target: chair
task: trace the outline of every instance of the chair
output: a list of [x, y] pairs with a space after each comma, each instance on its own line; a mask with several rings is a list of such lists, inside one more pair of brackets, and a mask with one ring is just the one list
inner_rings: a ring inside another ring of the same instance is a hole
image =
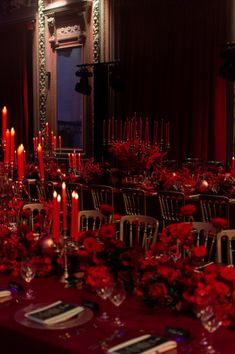
[[78, 230], [80, 231], [84, 231], [100, 229], [103, 223], [104, 225], [105, 221], [105, 218], [103, 214], [96, 210], [82, 210], [84, 211], [79, 211], [78, 216]]
[[207, 249], [207, 254], [205, 258], [203, 260], [208, 262], [213, 261], [215, 261], [216, 257], [216, 237], [217, 237], [216, 233], [216, 229], [211, 223], [205, 222], [192, 222], [192, 232], [194, 239], [195, 246], [200, 246], [204, 245]]
[[29, 225], [32, 231], [34, 228], [34, 220], [35, 216], [39, 214], [40, 213], [43, 208], [44, 210], [44, 204], [42, 203], [28, 203], [23, 206], [22, 210], [26, 210], [29, 209], [31, 213], [30, 216], [29, 221]]
[[108, 204], [113, 207], [114, 207], [113, 188], [109, 186], [103, 185], [93, 184], [89, 186], [91, 191], [94, 209], [99, 210], [101, 204]]
[[120, 240], [124, 241], [128, 247], [132, 247], [138, 244], [142, 248], [146, 250], [150, 247], [151, 244], [156, 242], [158, 233], [159, 222], [155, 218], [143, 215], [126, 215], [121, 218], [120, 223]]
[[204, 194], [200, 194], [199, 196], [199, 200], [200, 210], [203, 223], [204, 222], [211, 222], [213, 218], [219, 217], [222, 218], [227, 219], [229, 223], [229, 198], [225, 196], [210, 195]]
[[126, 215], [146, 215], [146, 195], [144, 190], [131, 188], [122, 188], [121, 192], [122, 192]]
[[185, 197], [184, 193], [173, 191], [159, 191], [157, 195], [161, 215], [162, 227], [164, 227], [172, 223], [184, 222], [184, 218], [181, 216], [180, 211], [181, 207], [185, 205]]
[[49, 201], [53, 199], [53, 193], [55, 189], [55, 186], [53, 182], [48, 182], [42, 183], [41, 181], [37, 181], [36, 183], [36, 187], [37, 197], [36, 199], [39, 201]]
[[229, 265], [233, 265], [235, 264], [234, 260], [235, 242], [235, 229], [227, 229], [229, 230], [224, 230], [218, 233], [217, 236], [217, 262], [219, 263], [223, 263]]

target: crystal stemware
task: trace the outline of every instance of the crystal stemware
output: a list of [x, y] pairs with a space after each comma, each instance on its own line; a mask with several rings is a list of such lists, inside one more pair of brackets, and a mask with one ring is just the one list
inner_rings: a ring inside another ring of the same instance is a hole
[[[109, 283], [103, 282], [101, 282], [96, 288], [96, 292], [101, 299], [106, 300], [110, 297], [113, 290], [113, 286], [112, 282], [107, 282]], [[109, 314], [105, 311], [103, 311], [101, 315], [98, 318], [98, 320], [102, 321], [106, 321], [110, 320], [110, 318]]]
[[[124, 286], [122, 282], [116, 282], [114, 286], [111, 294], [109, 297], [110, 300], [118, 309], [121, 304], [122, 304], [126, 297], [126, 291]], [[124, 326], [124, 322], [121, 319], [118, 314], [117, 314], [114, 319], [113, 324], [118, 327]]]
[[[207, 303], [202, 306], [198, 306], [195, 311], [197, 316], [200, 320], [202, 324], [204, 329], [211, 334], [217, 330], [221, 325], [222, 323], [220, 319], [219, 311], [217, 308], [217, 306], [209, 303]], [[218, 353], [211, 343], [211, 338], [209, 339], [208, 335], [203, 330], [201, 338], [200, 343], [199, 343], [205, 354], [216, 354]]]
[[35, 292], [31, 289], [30, 284], [32, 280], [35, 276], [36, 272], [36, 268], [34, 263], [31, 258], [27, 258], [21, 261], [21, 275], [22, 277], [26, 282], [28, 286], [25, 294], [25, 298], [29, 300], [33, 299], [35, 296]]

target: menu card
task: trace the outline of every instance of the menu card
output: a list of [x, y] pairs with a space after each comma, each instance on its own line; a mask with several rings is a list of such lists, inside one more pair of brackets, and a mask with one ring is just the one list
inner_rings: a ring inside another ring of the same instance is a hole
[[163, 337], [155, 336], [148, 334], [147, 334], [127, 341], [109, 349], [107, 354], [146, 354], [163, 353], [167, 351], [171, 350], [177, 347], [177, 342]]
[[40, 307], [35, 310], [28, 312], [24, 313], [26, 318], [39, 323], [46, 325], [51, 325], [56, 323], [65, 321], [78, 314], [84, 310], [84, 307], [74, 304], [64, 303], [66, 302], [61, 301], [57, 301], [46, 306]]

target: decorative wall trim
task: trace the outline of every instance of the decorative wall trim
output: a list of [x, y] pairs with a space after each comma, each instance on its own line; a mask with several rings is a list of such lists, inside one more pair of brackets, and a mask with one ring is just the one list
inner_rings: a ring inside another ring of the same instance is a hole
[[44, 8], [45, 8], [44, 4], [44, 0], [38, 0], [38, 20], [39, 24], [38, 33], [38, 44], [39, 78], [39, 128], [42, 132], [42, 134], [45, 134], [46, 118], [46, 110], [47, 90], [47, 86], [46, 63], [46, 59], [45, 36], [45, 23]]
[[98, 63], [100, 60], [100, 27], [99, 29], [100, 23], [100, 0], [94, 0], [93, 3], [93, 59], [94, 63]]

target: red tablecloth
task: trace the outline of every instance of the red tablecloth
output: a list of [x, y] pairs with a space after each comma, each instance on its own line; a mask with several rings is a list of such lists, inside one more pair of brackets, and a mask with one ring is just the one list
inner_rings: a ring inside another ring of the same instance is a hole
[[[115, 331], [115, 327], [110, 323], [104, 323], [97, 320], [98, 313], [87, 323], [67, 330], [52, 330], [28, 328], [15, 321], [15, 313], [21, 309], [29, 305], [30, 301], [22, 299], [19, 295], [19, 303], [13, 302], [0, 304], [0, 354], [47, 354], [51, 353], [60, 354], [100, 354], [105, 352], [100, 347], [96, 347], [97, 343], [108, 337]], [[175, 326], [185, 328], [191, 332], [191, 339], [183, 342], [179, 344], [177, 353], [199, 353], [197, 345], [201, 334], [202, 327], [199, 320], [189, 317], [181, 315], [176, 315], [167, 310], [159, 309], [149, 309], [142, 305], [138, 299], [134, 297], [128, 297], [120, 307], [120, 316], [126, 323], [125, 327], [121, 327], [120, 338], [113, 339], [110, 343], [111, 346], [135, 336], [150, 332], [163, 336], [166, 326]], [[57, 278], [33, 279], [32, 286], [37, 295], [35, 299], [30, 302], [35, 303], [46, 303], [61, 300], [80, 304], [82, 299], [86, 299], [98, 302], [100, 306], [101, 310], [105, 308], [111, 315], [115, 315], [116, 309], [109, 300], [106, 301], [99, 299], [95, 293], [65, 287]], [[234, 332], [231, 329], [219, 328], [213, 335], [213, 346], [222, 354], [235, 354]], [[8, 285], [9, 277], [0, 276], [0, 287]]]

